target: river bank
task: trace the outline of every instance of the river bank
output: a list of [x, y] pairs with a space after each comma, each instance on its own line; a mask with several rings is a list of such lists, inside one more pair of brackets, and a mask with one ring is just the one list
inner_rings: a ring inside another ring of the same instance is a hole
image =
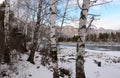
[[[100, 51], [85, 49], [86, 53], [85, 54], [85, 58], [84, 58], [85, 60], [84, 67], [86, 78], [119, 78], [120, 76], [119, 71], [120, 73], [120, 51]], [[64, 68], [70, 71], [71, 73], [71, 78], [75, 78], [75, 66], [76, 60], [75, 62], [76, 56], [75, 58], [76, 54], [76, 49], [75, 47], [65, 46], [67, 47], [63, 47], [59, 50], [58, 55], [59, 53], [58, 58], [60, 60], [62, 59], [64, 61], [61, 61], [63, 62], [59, 61], [59, 66]], [[101, 63], [100, 67], [95, 61], [97, 61]], [[76, 43], [72, 43], [72, 45], [74, 44]], [[67, 78], [69, 77], [65, 77], [63, 78]], [[70, 44], [69, 42], [68, 44]]]
[[[100, 46], [120, 46], [120, 42], [86, 42], [85, 45], [89, 45]], [[60, 45], [74, 45], [74, 46], [78, 44], [75, 42], [59, 42]]]

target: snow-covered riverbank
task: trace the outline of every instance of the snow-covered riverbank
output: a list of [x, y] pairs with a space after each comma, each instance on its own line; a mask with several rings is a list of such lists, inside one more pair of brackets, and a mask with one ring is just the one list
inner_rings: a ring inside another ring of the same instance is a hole
[[[106, 51], [108, 52], [104, 51], [100, 51], [86, 50], [87, 52], [85, 55], [85, 69], [86, 77], [89, 78], [119, 78], [120, 76], [120, 52], [118, 51]], [[96, 64], [94, 60], [96, 60], [100, 62], [101, 62], [101, 67], [100, 67]]]
[[[120, 51], [102, 51], [90, 50], [86, 49], [85, 58], [85, 70], [86, 78], [119, 78], [120, 76]], [[26, 54], [22, 55], [22, 60], [19, 60], [17, 64], [15, 65], [17, 70], [16, 71], [14, 74], [12, 71], [8, 71], [8, 67], [7, 69], [5, 65], [4, 68], [6, 68], [9, 74], [9, 77], [6, 78], [50, 78], [54, 77], [51, 75], [53, 75], [52, 70], [51, 72], [48, 65], [48, 67], [46, 66], [47, 67], [42, 66], [40, 61], [41, 59], [41, 54], [40, 56], [38, 52], [36, 52], [35, 57], [35, 62], [36, 64], [34, 65], [26, 61], [26, 60], [28, 56]], [[67, 70], [69, 70], [69, 71], [71, 78], [75, 78], [75, 61], [76, 57], [75, 59], [76, 53], [76, 47], [71, 47], [67, 46], [69, 47], [59, 47], [58, 55], [59, 63], [58, 61], [59, 67], [59, 68], [63, 68]], [[101, 63], [100, 67], [96, 62], [96, 61]], [[60, 77], [63, 78], [68, 78], [68, 76], [63, 76], [65, 77]]]
[[[120, 46], [120, 42], [86, 42], [86, 45], [90, 45], [101, 46]], [[76, 45], [76, 42], [62, 42], [58, 43], [61, 45]]]
[[[98, 51], [90, 50], [86, 49], [85, 60], [85, 70], [86, 78], [119, 78], [120, 76], [120, 52], [118, 51]], [[72, 73], [72, 78], [75, 78], [75, 57], [73, 57], [77, 54], [75, 52], [76, 48], [72, 47], [68, 47], [61, 49], [61, 56], [67, 56], [63, 58], [66, 60], [67, 58], [67, 62], [61, 64], [59, 65], [64, 67], [65, 67], [65, 68], [70, 70], [72, 72], [71, 75]], [[99, 67], [95, 62], [95, 60], [99, 62], [101, 62], [101, 66]]]

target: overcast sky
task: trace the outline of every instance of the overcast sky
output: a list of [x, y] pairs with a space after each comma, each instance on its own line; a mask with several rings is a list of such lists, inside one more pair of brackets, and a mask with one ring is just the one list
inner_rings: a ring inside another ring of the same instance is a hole
[[[99, 14], [102, 16], [98, 17], [101, 19], [95, 22], [94, 23], [96, 27], [97, 25], [97, 28], [102, 27], [106, 29], [120, 29], [120, 0], [113, 0], [111, 3], [99, 6], [94, 7], [89, 10], [90, 13]], [[79, 17], [79, 13], [77, 13], [81, 11], [77, 11], [74, 13], [70, 13], [73, 15], [75, 15], [75, 17]], [[71, 23], [70, 24], [75, 26], [76, 24], [76, 22], [79, 23], [77, 22], [79, 21], [74, 21]], [[3, 1], [5, 0], [0, 0], [0, 3]], [[72, 4], [74, 1], [75, 0], [73, 0]]]
[[5, 0], [0, 0], [0, 4], [1, 3]]

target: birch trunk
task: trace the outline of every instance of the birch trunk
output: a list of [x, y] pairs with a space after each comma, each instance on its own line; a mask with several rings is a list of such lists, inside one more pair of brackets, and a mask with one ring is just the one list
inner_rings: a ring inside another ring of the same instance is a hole
[[10, 10], [10, 0], [5, 0], [5, 11], [4, 24], [4, 33], [5, 37], [4, 35], [5, 39], [5, 43], [4, 41], [5, 45], [4, 54], [4, 62], [9, 63], [10, 61], [10, 54], [9, 56], [10, 52], [10, 34], [9, 36], [10, 31], [9, 33], [10, 29], [9, 16], [10, 12], [9, 14]]
[[55, 27], [55, 21], [56, 19], [55, 20], [56, 16], [55, 6], [56, 0], [50, 0], [50, 34], [51, 48], [51, 54], [53, 65], [53, 72], [54, 70], [53, 74], [53, 78], [59, 78], [58, 67], [58, 65], [57, 60], [58, 62], [57, 53], [57, 47], [56, 40]]
[[38, 35], [41, 23], [39, 22], [41, 22], [41, 18], [42, 6], [42, 0], [39, 0], [39, 3], [37, 17], [37, 21], [34, 32], [33, 44], [31, 50], [31, 52], [28, 59], [26, 60], [32, 63], [32, 64], [36, 64], [34, 62], [34, 58], [35, 52], [37, 47], [39, 34]]
[[85, 40], [86, 28], [87, 18], [89, 6], [90, 1], [88, 0], [83, 0], [83, 3], [81, 12], [80, 16], [81, 16], [79, 20], [79, 25], [78, 34], [79, 38], [77, 44], [77, 52], [76, 65], [76, 78], [87, 78], [85, 77], [84, 66], [84, 60], [85, 46]]

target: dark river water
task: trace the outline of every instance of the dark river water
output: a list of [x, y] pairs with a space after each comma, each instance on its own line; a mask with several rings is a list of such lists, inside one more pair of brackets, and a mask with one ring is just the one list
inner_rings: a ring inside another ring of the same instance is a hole
[[[92, 50], [105, 51], [120, 51], [120, 46], [103, 46], [99, 45], [101, 46], [97, 45], [86, 45], [85, 48], [88, 49]], [[60, 44], [61, 49], [62, 48], [69, 47], [76, 47], [76, 44], [74, 43], [75, 44], [71, 43], [73, 44], [68, 43], [70, 44], [67, 43], [63, 43], [65, 44]]]

